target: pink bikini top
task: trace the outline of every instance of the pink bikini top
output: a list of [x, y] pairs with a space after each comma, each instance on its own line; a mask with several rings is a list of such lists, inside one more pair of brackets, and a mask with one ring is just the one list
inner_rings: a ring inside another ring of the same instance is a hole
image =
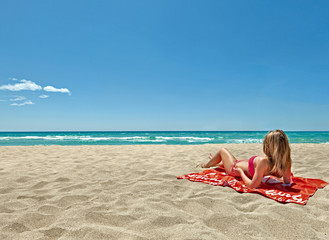
[[248, 170], [252, 177], [253, 177], [255, 172], [254, 163], [254, 159], [258, 156], [253, 156], [249, 159], [248, 166]]

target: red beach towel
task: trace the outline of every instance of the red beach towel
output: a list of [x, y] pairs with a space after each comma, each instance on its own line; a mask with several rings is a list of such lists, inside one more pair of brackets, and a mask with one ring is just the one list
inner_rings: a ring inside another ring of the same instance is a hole
[[320, 179], [316, 179], [297, 177], [292, 176], [293, 183], [290, 185], [284, 184], [273, 177], [269, 176], [265, 176], [262, 181], [260, 187], [256, 189], [252, 189], [245, 186], [243, 180], [240, 178], [235, 178], [226, 174], [224, 168], [220, 167], [221, 168], [203, 170], [199, 173], [193, 173], [177, 177], [179, 179], [187, 179], [191, 181], [204, 183], [219, 186], [229, 186], [234, 189], [238, 192], [245, 193], [258, 193], [275, 200], [281, 203], [294, 203], [302, 205], [306, 204], [309, 197], [313, 195], [317, 189], [325, 187], [328, 183]]

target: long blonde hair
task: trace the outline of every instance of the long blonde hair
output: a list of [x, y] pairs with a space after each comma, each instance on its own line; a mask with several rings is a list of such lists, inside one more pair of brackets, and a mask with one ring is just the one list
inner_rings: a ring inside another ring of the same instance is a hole
[[264, 139], [263, 146], [263, 151], [266, 155], [268, 158], [270, 165], [269, 173], [278, 177], [281, 177], [287, 169], [291, 167], [291, 151], [287, 135], [281, 130], [276, 130], [268, 132]]

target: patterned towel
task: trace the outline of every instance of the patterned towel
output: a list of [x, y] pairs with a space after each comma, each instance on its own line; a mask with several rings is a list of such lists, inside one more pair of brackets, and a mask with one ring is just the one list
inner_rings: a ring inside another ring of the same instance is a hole
[[281, 203], [295, 203], [303, 205], [307, 203], [308, 198], [314, 194], [317, 189], [325, 187], [328, 183], [320, 179], [316, 179], [297, 177], [292, 176], [292, 185], [284, 184], [273, 177], [269, 176], [264, 177], [261, 184], [259, 188], [255, 189], [251, 189], [245, 186], [243, 180], [240, 178], [235, 178], [226, 174], [224, 168], [220, 167], [221, 168], [203, 170], [199, 173], [193, 173], [177, 177], [179, 179], [187, 179], [191, 181], [204, 183], [219, 186], [229, 186], [234, 189], [238, 192], [245, 193], [258, 193], [275, 200]]

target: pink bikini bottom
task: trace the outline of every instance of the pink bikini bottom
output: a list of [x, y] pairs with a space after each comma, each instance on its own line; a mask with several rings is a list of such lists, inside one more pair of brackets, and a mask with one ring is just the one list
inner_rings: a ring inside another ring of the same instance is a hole
[[[255, 172], [254, 166], [253, 162], [254, 164], [254, 159], [258, 156], [253, 156], [249, 159], [248, 164], [248, 170], [251, 176], [253, 177], [253, 176]], [[234, 169], [237, 163], [242, 161], [244, 160], [237, 160], [233, 165], [231, 169], [231, 175], [234, 176], [235, 176], [235, 174]]]

